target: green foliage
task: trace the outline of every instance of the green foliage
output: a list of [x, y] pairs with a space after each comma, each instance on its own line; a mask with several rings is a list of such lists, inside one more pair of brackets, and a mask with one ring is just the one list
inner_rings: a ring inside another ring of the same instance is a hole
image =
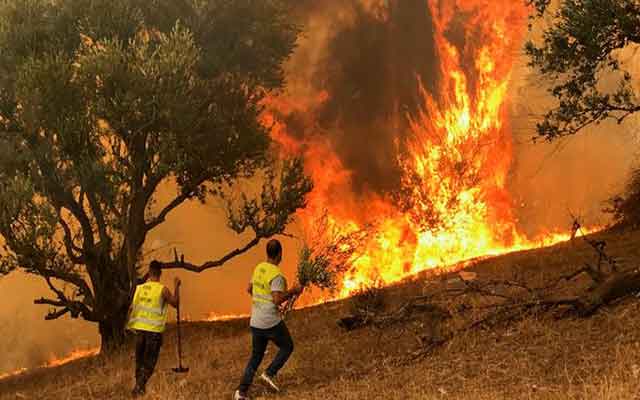
[[[326, 211], [311, 224], [312, 232], [306, 232], [303, 246], [299, 254], [297, 273], [298, 282], [302, 290], [313, 287], [333, 293], [338, 289], [339, 278], [350, 270], [363, 252], [370, 237], [370, 231], [366, 229], [346, 229], [335, 226], [330, 220]], [[284, 308], [285, 315], [292, 310], [299, 296], [295, 296], [288, 302]]]
[[297, 158], [280, 163], [274, 161], [265, 173], [263, 186], [259, 196], [253, 197], [242, 192], [239, 200], [230, 195], [220, 194], [225, 198], [228, 215], [228, 227], [239, 234], [249, 229], [256, 233], [258, 237], [270, 237], [283, 232], [285, 227], [291, 222], [295, 212], [306, 206], [306, 194], [312, 190], [313, 186], [311, 179], [305, 175], [302, 158]]
[[[300, 30], [288, 10], [287, 1], [279, 0], [211, 0], [202, 8], [200, 20], [204, 22], [199, 24], [196, 32], [199, 42], [205, 43], [207, 51], [203, 58], [203, 64], [215, 71], [225, 71], [245, 77], [250, 82], [270, 89], [279, 88], [284, 84], [285, 74], [281, 60], [290, 56], [294, 49]], [[238, 26], [246, 28], [238, 30]]]
[[313, 255], [313, 251], [306, 245], [300, 250], [297, 274], [298, 281], [302, 287], [308, 287], [315, 286], [321, 289], [334, 289], [336, 282], [335, 275], [330, 270], [331, 264], [329, 259], [323, 255], [319, 255], [314, 258]]
[[[606, 120], [613, 120], [620, 124], [640, 109], [640, 102], [632, 86], [632, 77], [620, 62], [619, 51], [640, 43], [640, 3], [636, 0], [562, 0], [550, 21], [550, 26], [545, 29], [541, 42], [531, 41], [526, 45], [526, 51], [530, 59], [530, 65], [554, 83], [550, 92], [557, 101], [557, 106], [546, 114], [543, 121], [537, 125], [538, 134], [548, 140], [577, 133], [589, 125], [598, 124]], [[552, 12], [548, 0], [530, 0], [541, 16]], [[616, 78], [618, 83], [611, 85], [602, 83], [605, 78]]]
[[299, 284], [304, 288], [314, 286], [323, 290], [335, 291], [337, 289], [338, 277], [350, 270], [364, 250], [370, 237], [370, 231], [366, 229], [341, 228], [330, 221], [327, 211], [313, 221], [311, 228], [313, 231], [305, 234], [305, 241], [299, 255], [297, 275]]
[[[269, 131], [260, 122], [263, 98], [283, 84], [283, 63], [293, 51], [298, 32], [281, 0], [213, 0], [0, 0], [0, 187], [0, 233], [6, 241], [6, 251], [0, 253], [0, 268], [4, 273], [17, 267], [45, 278], [56, 298], [37, 300], [56, 308], [48, 316], [54, 318], [67, 313], [93, 321], [122, 320], [136, 277], [140, 251], [149, 232], [164, 222], [169, 213], [191, 198], [206, 201], [239, 179], [250, 177], [266, 169], [280, 186], [268, 186], [261, 203], [242, 209], [249, 214], [232, 217], [229, 224], [238, 231], [254, 227], [257, 240], [283, 231], [292, 213], [304, 205], [304, 197], [311, 187], [299, 160], [276, 166], [269, 156]], [[175, 198], [167, 204], [156, 204], [155, 196], [159, 186], [177, 183]]]

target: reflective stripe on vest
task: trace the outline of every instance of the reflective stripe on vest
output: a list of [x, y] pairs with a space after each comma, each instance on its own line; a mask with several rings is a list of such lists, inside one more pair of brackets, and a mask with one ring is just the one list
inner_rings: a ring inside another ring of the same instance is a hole
[[271, 289], [271, 281], [282, 274], [279, 267], [270, 263], [264, 262], [257, 266], [253, 274], [252, 281], [253, 302], [260, 303], [273, 303], [273, 299]]
[[167, 313], [167, 306], [164, 301], [162, 294], [164, 287], [160, 282], [149, 282], [137, 286], [134, 297], [130, 319], [127, 327], [131, 329], [151, 332], [162, 333], [165, 329]]

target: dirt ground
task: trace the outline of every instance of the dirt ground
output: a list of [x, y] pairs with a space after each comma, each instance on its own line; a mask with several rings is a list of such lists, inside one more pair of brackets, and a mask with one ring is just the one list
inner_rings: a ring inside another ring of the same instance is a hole
[[[574, 317], [558, 319], [557, 313], [533, 313], [509, 324], [471, 330], [459, 335], [429, 353], [415, 357], [424, 346], [420, 340], [421, 334], [432, 329], [429, 319], [419, 316], [385, 327], [369, 327], [347, 332], [335, 323], [349, 314], [353, 306], [353, 299], [294, 312], [287, 321], [296, 345], [293, 356], [279, 377], [284, 391], [276, 396], [257, 384], [251, 392], [254, 399], [312, 400], [346, 399], [640, 399], [640, 301], [634, 296], [600, 310], [596, 315], [585, 319]], [[230, 399], [250, 353], [250, 339], [246, 320], [188, 324], [184, 330], [186, 361], [191, 371], [184, 376], [170, 372], [176, 363], [174, 330], [168, 330], [156, 373], [150, 382], [145, 399]], [[127, 399], [133, 383], [133, 352], [129, 350], [117, 355], [80, 360], [60, 367], [41, 370], [0, 381], [0, 399]], [[469, 269], [481, 276], [499, 279], [524, 279], [528, 282], [543, 282], [575, 269], [593, 258], [592, 249], [581, 240], [551, 248], [524, 252], [478, 262]], [[608, 242], [608, 252], [619, 259], [623, 265], [632, 266], [640, 261], [640, 233], [607, 232], [596, 236]], [[427, 292], [442, 282], [423, 279], [383, 291], [385, 309], [393, 310], [409, 298]], [[267, 359], [275, 354], [271, 346]]]

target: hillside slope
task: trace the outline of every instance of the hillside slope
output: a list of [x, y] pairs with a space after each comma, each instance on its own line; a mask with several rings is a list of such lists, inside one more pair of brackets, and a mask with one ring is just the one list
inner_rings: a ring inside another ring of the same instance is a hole
[[[350, 314], [354, 300], [348, 300], [294, 312], [288, 321], [296, 346], [294, 355], [279, 377], [285, 391], [279, 395], [271, 394], [257, 385], [252, 392], [254, 398], [267, 399], [542, 399], [634, 399], [640, 392], [640, 302], [633, 296], [603, 309], [590, 318], [558, 318], [558, 313], [532, 313], [512, 323], [470, 330], [425, 354], [415, 357], [423, 347], [420, 336], [432, 328], [429, 315], [418, 315], [385, 327], [368, 327], [348, 332], [337, 326], [337, 320]], [[146, 399], [230, 399], [249, 355], [250, 345], [246, 319], [221, 322], [188, 324], [184, 331], [186, 362], [191, 369], [188, 375], [174, 375], [170, 369], [175, 366], [175, 332], [168, 331], [156, 374], [150, 382]], [[0, 381], [0, 399], [113, 399], [128, 398], [133, 376], [133, 354], [129, 352], [107, 358], [97, 357]], [[576, 268], [593, 257], [591, 249], [581, 240], [551, 248], [519, 253], [482, 261], [470, 268], [481, 276], [496, 279], [511, 279], [515, 276], [528, 281], [544, 281]], [[610, 254], [621, 259], [627, 265], [640, 264], [640, 233], [608, 233], [596, 235], [607, 241]], [[387, 311], [397, 309], [406, 299], [429, 290], [438, 282], [418, 281], [386, 289], [380, 295]], [[271, 347], [268, 358], [275, 354]]]

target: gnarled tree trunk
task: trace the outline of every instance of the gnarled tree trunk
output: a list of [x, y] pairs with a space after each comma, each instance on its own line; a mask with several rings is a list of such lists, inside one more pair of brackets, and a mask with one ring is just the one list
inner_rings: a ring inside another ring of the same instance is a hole
[[101, 267], [98, 282], [94, 283], [96, 293], [97, 307], [99, 318], [98, 322], [101, 339], [101, 352], [110, 352], [120, 349], [125, 342], [126, 336], [126, 327], [131, 299], [131, 284], [128, 278], [128, 274], [111, 263]]
[[107, 317], [99, 322], [99, 333], [101, 337], [101, 353], [109, 353], [120, 349], [125, 342], [126, 336], [125, 328], [127, 323], [127, 311], [123, 313], [115, 313], [112, 315]]

